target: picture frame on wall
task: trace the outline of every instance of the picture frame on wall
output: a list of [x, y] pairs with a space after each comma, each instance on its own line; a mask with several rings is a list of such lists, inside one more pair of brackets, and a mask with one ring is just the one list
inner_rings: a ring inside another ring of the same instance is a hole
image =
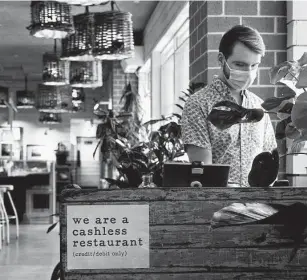
[[48, 150], [46, 146], [42, 145], [27, 145], [26, 150], [26, 159], [29, 161], [37, 161], [48, 160]]
[[[20, 160], [21, 152], [20, 145], [19, 147], [16, 143], [8, 142], [1, 142], [0, 145], [0, 159], [10, 159], [12, 158], [12, 160]], [[12, 153], [12, 157], [11, 156]]]

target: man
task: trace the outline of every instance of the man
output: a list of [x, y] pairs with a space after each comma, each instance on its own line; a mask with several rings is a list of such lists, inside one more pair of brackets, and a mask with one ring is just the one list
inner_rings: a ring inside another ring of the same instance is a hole
[[212, 83], [207, 86], [190, 97], [185, 104], [182, 116], [182, 128], [183, 140], [190, 161], [201, 161], [207, 164], [229, 164], [230, 168], [229, 183], [237, 184], [243, 187], [248, 186], [248, 175], [252, 165], [253, 160], [256, 155], [264, 151], [271, 151], [277, 147], [274, 131], [269, 115], [265, 113], [263, 118], [260, 122], [239, 124], [234, 125], [228, 129], [222, 131], [213, 126], [207, 119], [207, 117], [216, 103], [225, 100], [237, 103], [246, 108], [261, 108], [263, 100], [251, 92], [246, 89], [252, 85], [257, 75], [258, 67], [265, 52], [265, 46], [262, 38], [258, 31], [252, 28], [242, 25], [238, 25], [226, 32], [222, 38], [219, 46], [218, 61], [220, 68], [219, 75], [214, 77]]

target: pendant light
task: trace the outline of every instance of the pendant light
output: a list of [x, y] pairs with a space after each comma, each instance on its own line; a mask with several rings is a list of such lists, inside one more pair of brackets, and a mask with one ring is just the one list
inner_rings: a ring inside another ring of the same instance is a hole
[[103, 85], [102, 62], [98, 60], [93, 60], [95, 61], [71, 61], [70, 63], [70, 67], [69, 71], [70, 75], [70, 84], [72, 87], [79, 88], [93, 88], [100, 87]]
[[60, 38], [64, 38], [70, 34], [74, 33], [73, 21], [71, 13], [71, 7], [66, 3], [60, 3], [56, 1], [31, 1], [31, 25], [26, 28], [30, 31], [30, 35], [40, 38], [54, 38], [52, 39]]
[[115, 1], [111, 1], [111, 11], [103, 12], [90, 13], [87, 6], [85, 13], [74, 16], [75, 33], [71, 36], [67, 37], [62, 40], [62, 53], [61, 58], [65, 60], [76, 61], [88, 61], [97, 59], [102, 60], [120, 60], [132, 57], [134, 54], [134, 49], [133, 26], [131, 13], [114, 10]]
[[25, 89], [23, 90], [16, 91], [16, 107], [18, 108], [22, 108], [26, 109], [33, 108], [35, 107], [35, 103], [34, 92], [32, 91], [28, 91], [28, 76], [25, 72], [24, 74], [25, 82]]
[[57, 53], [57, 48], [56, 39], [54, 39], [54, 49], [53, 53], [48, 53], [48, 52], [43, 54], [43, 72], [42, 76], [43, 84], [46, 85], [52, 85], [57, 86], [69, 84], [69, 63], [70, 62], [61, 60], [58, 54]]
[[62, 122], [62, 120], [61, 113], [49, 112], [40, 112], [39, 118], [39, 122], [46, 124], [58, 124]]
[[106, 1], [100, 0], [56, 0], [59, 2], [63, 3], [63, 2], [68, 4], [71, 5], [86, 6], [99, 5], [103, 5], [111, 1], [107, 0], [104, 0]]
[[7, 87], [0, 86], [0, 108], [6, 108], [9, 100], [9, 88]]
[[54, 112], [58, 113], [63, 112], [70, 112], [71, 110], [72, 103], [71, 88], [70, 86], [50, 86], [42, 84], [39, 84], [38, 86], [36, 102], [36, 107], [39, 111], [46, 112]]

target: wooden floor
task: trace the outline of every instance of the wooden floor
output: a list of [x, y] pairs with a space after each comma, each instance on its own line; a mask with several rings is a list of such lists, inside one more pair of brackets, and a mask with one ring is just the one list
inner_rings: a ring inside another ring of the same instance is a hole
[[20, 236], [17, 240], [15, 234], [16, 230], [15, 226], [11, 224], [11, 242], [8, 246], [4, 243], [0, 252], [0, 280], [50, 280], [51, 274], [54, 267], [58, 262], [60, 257], [59, 240], [59, 232], [58, 227], [48, 234], [46, 232], [48, 225], [20, 225]]

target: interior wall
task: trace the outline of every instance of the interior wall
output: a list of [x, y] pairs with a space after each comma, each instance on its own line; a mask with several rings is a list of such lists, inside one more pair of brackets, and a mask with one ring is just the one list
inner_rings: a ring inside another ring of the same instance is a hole
[[[39, 117], [39, 112], [35, 109], [19, 109], [14, 117], [13, 126], [19, 127], [23, 127], [23, 159], [26, 159], [26, 146], [34, 144], [37, 145], [45, 145], [53, 151], [57, 148], [58, 142], [63, 142], [69, 149], [71, 145], [75, 145], [74, 142], [77, 136], [87, 136], [89, 137], [96, 136], [96, 126], [99, 121], [97, 117], [93, 113], [93, 108], [95, 104], [94, 98], [97, 101], [109, 101], [109, 95], [113, 93], [113, 106], [117, 111], [121, 106], [119, 103], [126, 81], [131, 81], [133, 89], [138, 90], [137, 88], [138, 80], [136, 74], [129, 74], [125, 75], [118, 61], [109, 61], [104, 63], [104, 82], [103, 86], [95, 89], [85, 89], [85, 111], [76, 113], [62, 113], [62, 123], [58, 124], [50, 125], [43, 124], [38, 121]], [[0, 108], [0, 115], [1, 125], [7, 124], [8, 118], [8, 108]], [[23, 88], [14, 88], [13, 82], [10, 91], [14, 100], [15, 91]], [[29, 82], [29, 90], [36, 90], [36, 86], [37, 84]], [[94, 123], [90, 121], [94, 119]]]

